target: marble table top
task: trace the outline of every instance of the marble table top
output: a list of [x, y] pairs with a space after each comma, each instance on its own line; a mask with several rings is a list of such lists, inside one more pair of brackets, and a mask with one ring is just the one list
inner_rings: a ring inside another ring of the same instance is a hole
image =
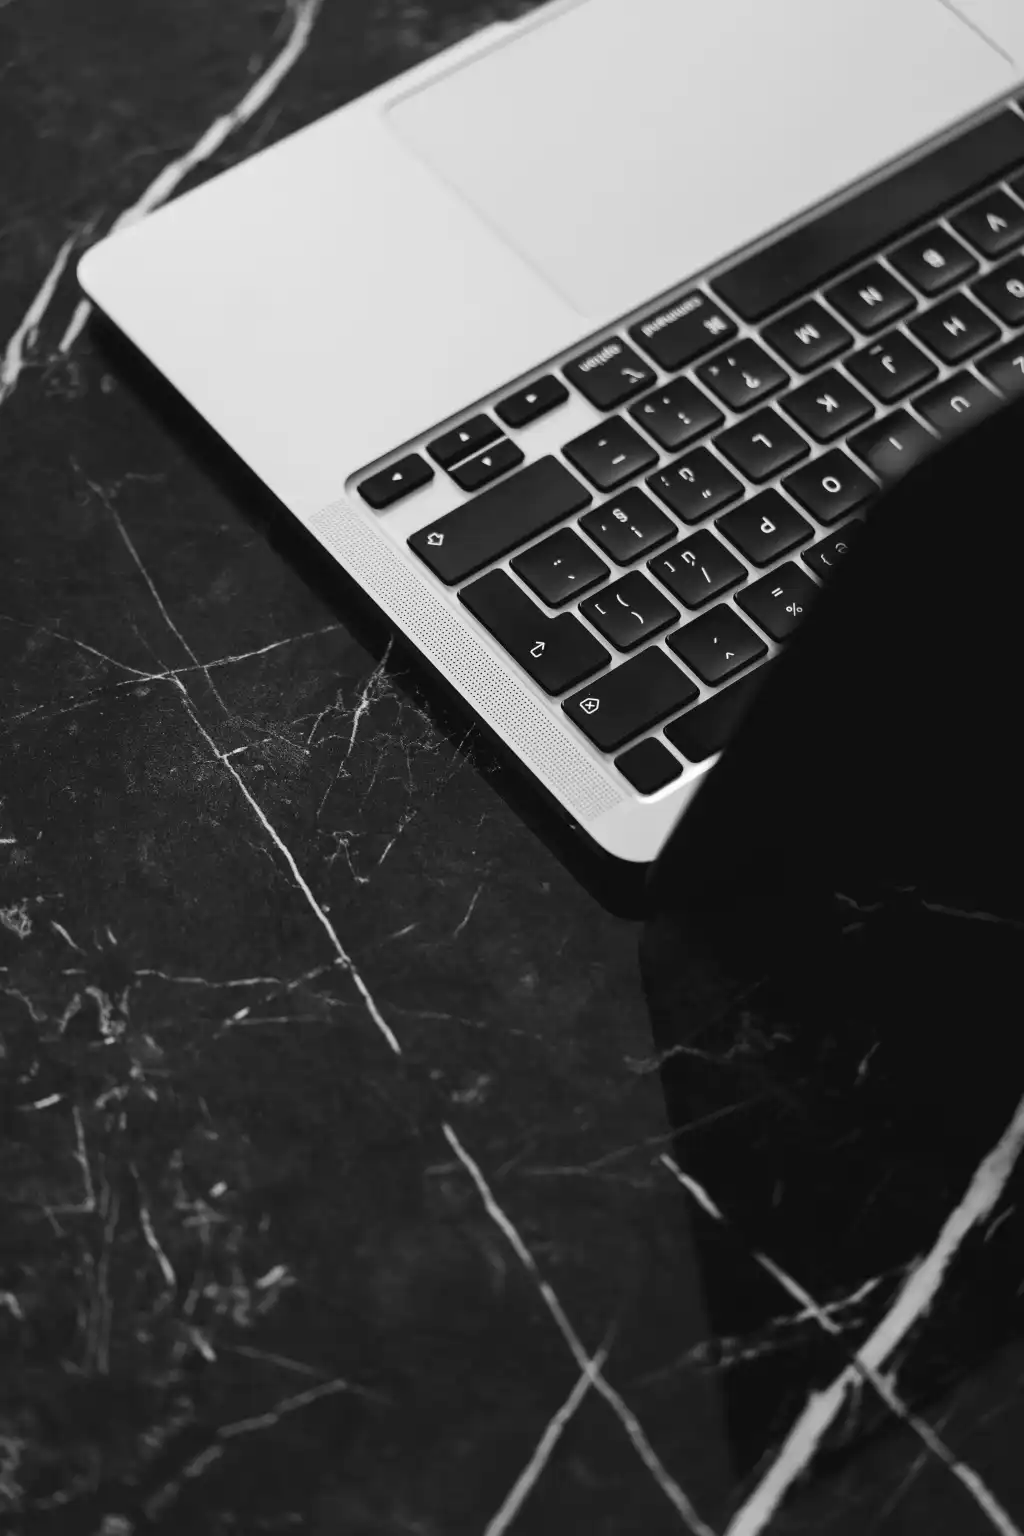
[[[152, 0], [146, 4], [0, 0], [0, 1261], [0, 1531], [115, 1536], [309, 1531], [317, 1536], [609, 1536], [1024, 1532], [1021, 1155], [1019, 1017], [936, 1046], [923, 1023], [900, 1051], [867, 1027], [802, 1031], [770, 1003], [711, 976], [687, 935], [650, 929], [644, 942], [675, 980], [649, 1003], [641, 980], [638, 892], [605, 886], [567, 850], [471, 725], [439, 699], [388, 630], [340, 583], [173, 395], [79, 300], [73, 261], [95, 236], [285, 135], [505, 11], [463, 0]], [[851, 934], [929, 909], [909, 891], [887, 903], [844, 895]], [[947, 908], [943, 932], [1018, 944], [1017, 927]]]

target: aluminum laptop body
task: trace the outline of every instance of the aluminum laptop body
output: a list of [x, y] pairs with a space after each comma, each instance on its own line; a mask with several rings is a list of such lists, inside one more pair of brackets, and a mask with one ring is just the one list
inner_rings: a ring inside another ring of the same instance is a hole
[[[505, 484], [543, 460], [576, 477], [592, 510], [612, 503], [566, 455], [566, 444], [598, 434], [609, 417], [564, 370], [608, 355], [609, 337], [639, 336], [640, 373], [652, 389], [672, 382], [637, 328], [653, 315], [676, 316], [689, 293], [711, 302], [718, 277], [999, 111], [1014, 113], [1024, 77], [1024, 19], [1011, 0], [699, 0], [555, 0], [516, 23], [495, 25], [218, 176], [88, 250], [78, 269], [85, 292], [156, 366], [486, 723], [578, 829], [607, 853], [635, 862], [653, 859], [715, 756], [694, 762], [681, 751], [671, 783], [639, 790], [617, 765], [621, 752], [593, 740], [586, 715], [563, 706], [578, 687], [547, 690], [466, 604], [463, 586], [428, 564], [426, 533], [483, 492], [463, 488], [426, 448], [480, 415], [501, 425], [496, 406], [553, 375], [565, 399], [523, 426], [500, 428], [517, 460]], [[606, 673], [632, 655], [602, 628], [599, 608], [543, 602], [514, 564], [536, 535], [469, 574], [502, 573], [498, 589], [532, 599], [545, 625], [571, 623], [607, 653]], [[406, 461], [429, 464], [428, 482], [378, 509], [359, 488]], [[671, 625], [651, 639], [699, 703], [715, 691], [671, 649]], [[579, 528], [579, 508], [561, 524], [616, 579], [625, 571]], [[762, 336], [756, 325], [722, 298], [736, 342]], [[769, 630], [750, 620], [763, 658], [779, 649]], [[657, 722], [636, 735], [666, 751]], [[676, 600], [676, 630], [700, 612]], [[743, 416], [717, 401], [726, 429]], [[676, 540], [693, 534], [686, 517], [673, 523]], [[980, 256], [974, 266], [983, 276], [999, 265]], [[827, 448], [810, 434], [809, 462]], [[647, 445], [642, 420], [623, 419]], [[751, 581], [774, 568], [754, 561]], [[747, 498], [759, 488], [740, 472]]]

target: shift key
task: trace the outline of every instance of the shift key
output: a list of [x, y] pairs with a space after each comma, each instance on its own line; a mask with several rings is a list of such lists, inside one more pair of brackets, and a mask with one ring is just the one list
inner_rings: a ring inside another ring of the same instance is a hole
[[558, 460], [549, 454], [508, 477], [409, 537], [409, 545], [440, 579], [450, 585], [459, 582], [590, 503], [592, 493]]
[[612, 751], [698, 698], [699, 689], [659, 646], [653, 646], [604, 674], [597, 680], [564, 701], [562, 707], [574, 722], [601, 751]]
[[520, 586], [504, 571], [491, 571], [463, 588], [459, 594], [461, 600], [534, 680], [549, 694], [559, 694], [574, 686], [606, 665], [610, 658], [606, 650], [578, 619], [566, 612], [553, 618], [543, 613]]

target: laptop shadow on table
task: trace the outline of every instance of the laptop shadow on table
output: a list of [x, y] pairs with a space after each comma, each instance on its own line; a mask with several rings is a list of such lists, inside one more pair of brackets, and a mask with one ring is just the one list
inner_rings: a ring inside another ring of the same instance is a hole
[[168, 433], [182, 454], [196, 464], [233, 506], [337, 618], [377, 664], [391, 641], [400, 665], [392, 669], [395, 687], [427, 712], [436, 729], [475, 770], [566, 870], [606, 912], [624, 920], [639, 921], [644, 913], [647, 865], [633, 865], [602, 855], [566, 824], [562, 810], [514, 763], [498, 739], [471, 714], [448, 683], [388, 622], [357, 584], [331, 558], [280, 501], [121, 331], [99, 314], [89, 324], [103, 364]]
[[912, 1411], [928, 1411], [1021, 1332], [1020, 1257], [1024, 1216], [1024, 1035], [1019, 1026], [1024, 969], [1024, 798], [1020, 793], [1020, 575], [1024, 554], [1020, 499], [1024, 399], [1017, 399], [946, 440], [874, 499], [849, 552], [791, 642], [653, 869], [640, 965], [679, 1169], [707, 1192], [720, 1215], [699, 1204], [693, 1221], [716, 1333], [727, 1343], [727, 1410], [738, 1463], [747, 1471], [804, 1409], [810, 1391], [833, 1385], [835, 1410], [823, 1440], [827, 1458], [854, 1455], [871, 1435], [890, 1435], [897, 1420], [876, 1385], [839, 1390], [861, 1347]]

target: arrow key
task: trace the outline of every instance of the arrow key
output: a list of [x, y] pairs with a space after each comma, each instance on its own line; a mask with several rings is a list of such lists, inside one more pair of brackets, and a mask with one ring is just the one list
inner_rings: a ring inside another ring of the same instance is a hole
[[563, 383], [551, 374], [545, 375], [507, 397], [495, 406], [496, 413], [508, 427], [521, 428], [569, 399], [569, 392]]
[[416, 453], [408, 455], [363, 481], [359, 486], [359, 492], [373, 509], [382, 510], [406, 495], [428, 483], [433, 477], [434, 471], [426, 461]]
[[507, 572], [496, 569], [461, 589], [459, 597], [466, 606], [535, 681], [550, 695], [562, 693], [596, 672], [609, 661], [608, 653], [574, 616], [567, 613], [551, 618], [546, 616]]
[[445, 469], [483, 448], [501, 435], [499, 427], [487, 414], [480, 413], [428, 443], [427, 448], [432, 458]]
[[518, 445], [507, 439], [503, 438], [492, 447], [454, 468], [449, 472], [462, 489], [469, 491], [478, 490], [524, 461], [524, 455]]

